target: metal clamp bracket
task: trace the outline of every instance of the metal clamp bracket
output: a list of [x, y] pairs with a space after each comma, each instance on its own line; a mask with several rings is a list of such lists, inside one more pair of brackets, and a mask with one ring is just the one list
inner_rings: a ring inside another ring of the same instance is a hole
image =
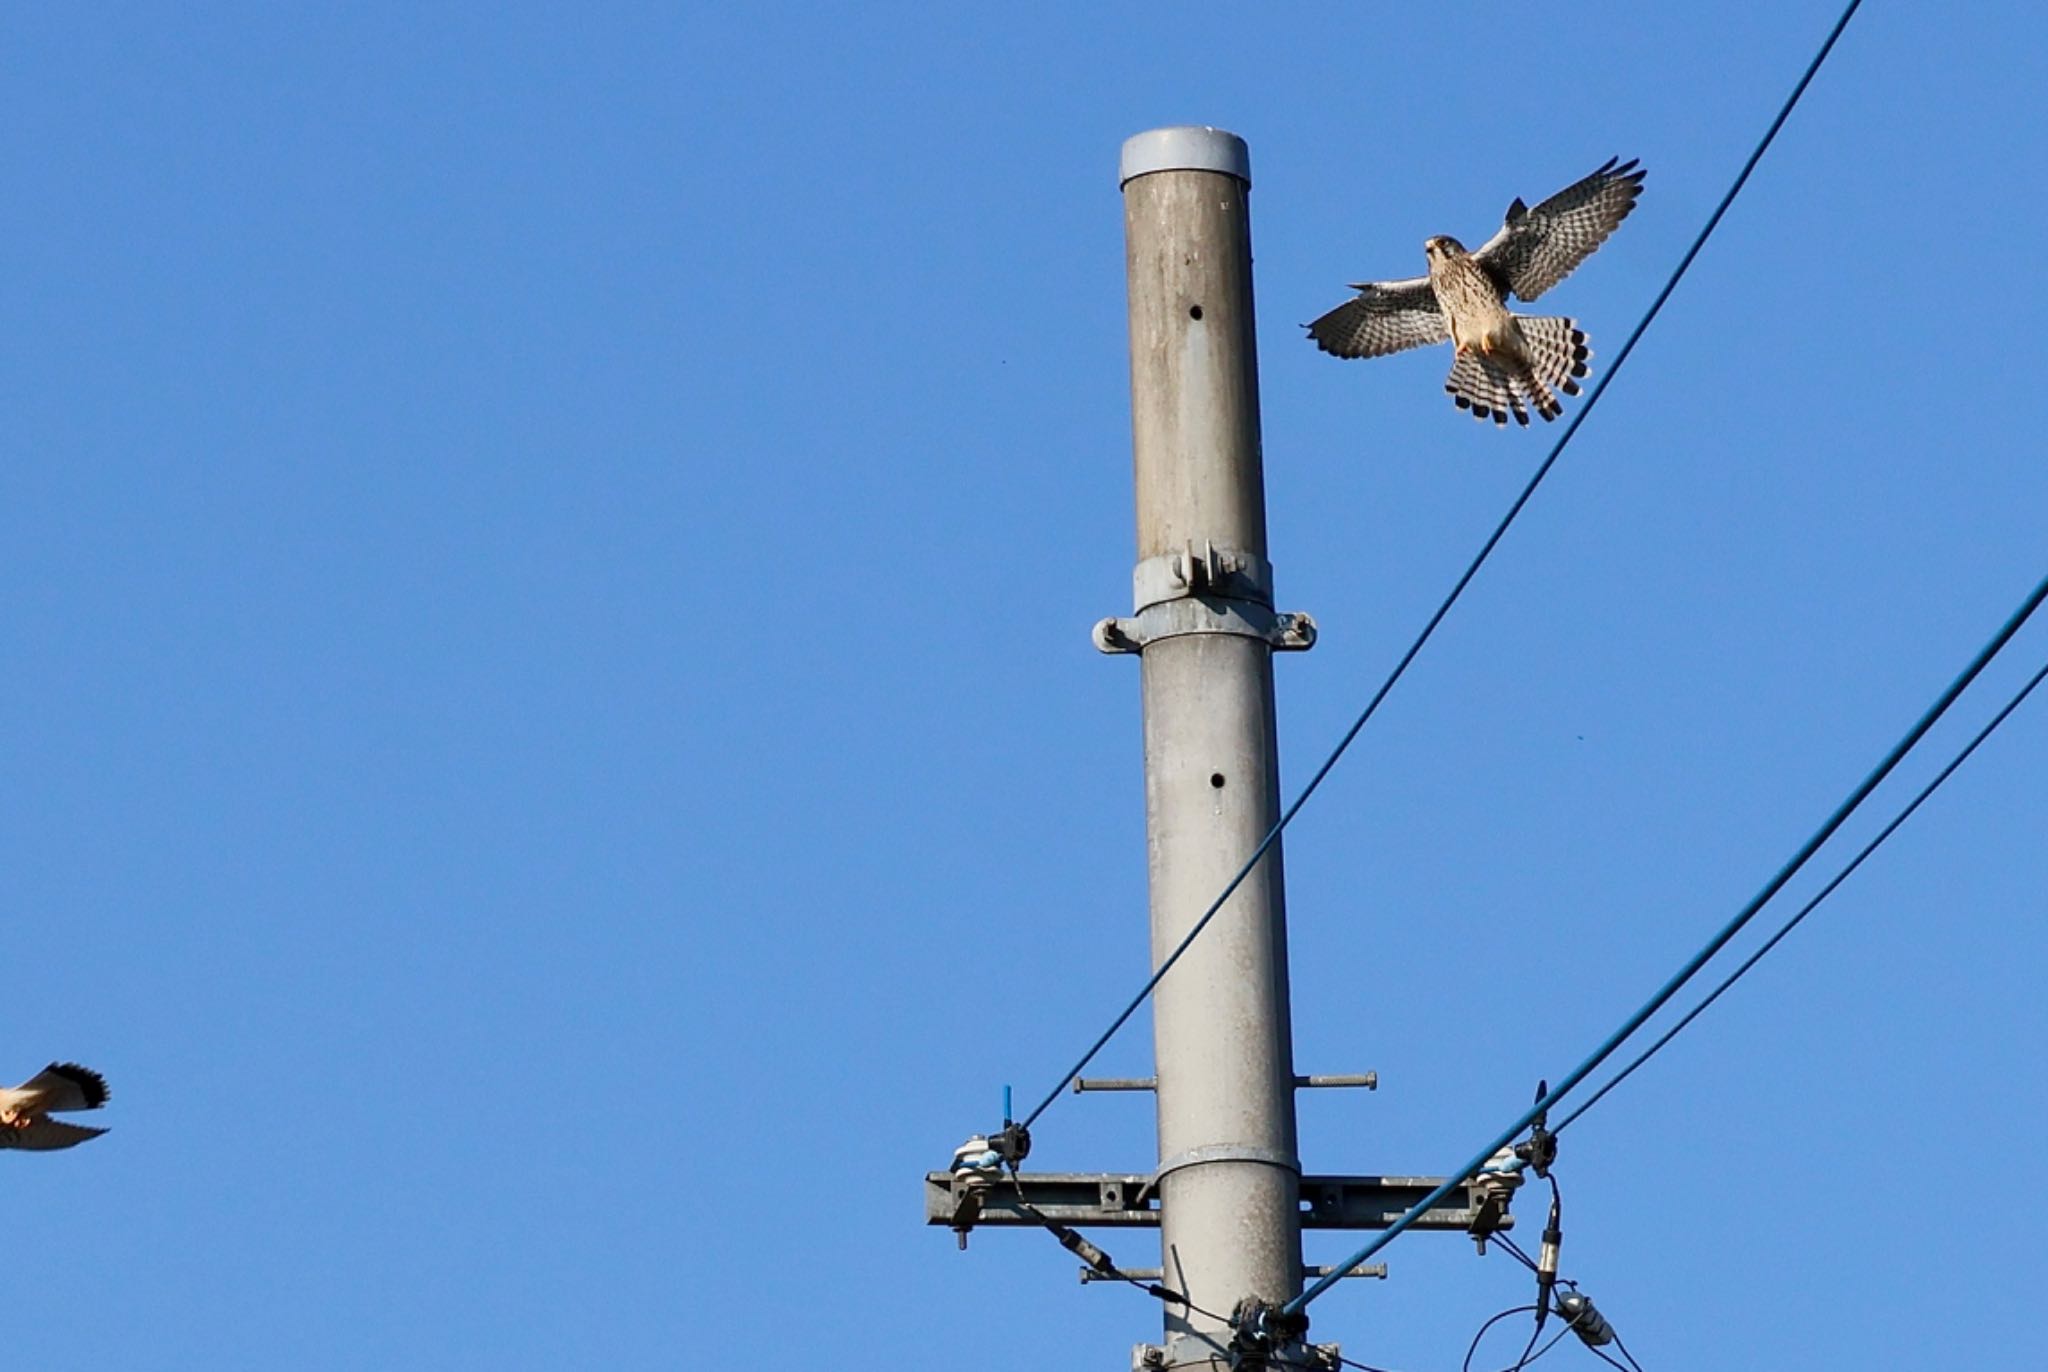
[[1273, 568], [1264, 557], [1240, 549], [1218, 548], [1206, 540], [1200, 546], [1190, 541], [1183, 550], [1152, 557], [1138, 563], [1133, 572], [1133, 612], [1141, 612], [1153, 605], [1190, 596], [1203, 596], [1255, 602], [1270, 608], [1273, 602]]
[[1099, 651], [1112, 654], [1141, 652], [1151, 642], [1194, 634], [1217, 633], [1258, 639], [1277, 651], [1300, 651], [1313, 647], [1318, 629], [1306, 613], [1275, 613], [1272, 608], [1273, 568], [1263, 556], [1246, 551], [1190, 541], [1183, 550], [1147, 558], [1133, 572], [1134, 617], [1105, 619], [1095, 624], [1092, 637]]
[[1247, 601], [1185, 597], [1149, 605], [1133, 618], [1105, 618], [1095, 625], [1091, 636], [1098, 650], [1106, 654], [1135, 653], [1160, 640], [1196, 634], [1227, 634], [1265, 641], [1274, 651], [1303, 651], [1313, 646], [1318, 633], [1314, 620], [1305, 613], [1275, 613], [1265, 605]]

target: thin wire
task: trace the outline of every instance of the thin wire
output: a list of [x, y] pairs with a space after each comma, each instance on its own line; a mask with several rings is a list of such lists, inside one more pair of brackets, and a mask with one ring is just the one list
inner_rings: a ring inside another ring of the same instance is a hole
[[1533, 1354], [1537, 1341], [1541, 1335], [1541, 1327], [1539, 1323], [1532, 1331], [1529, 1339], [1517, 1360], [1503, 1372], [1521, 1372], [1533, 1359]]
[[1800, 99], [1862, 1], [1852, 0], [1718, 206], [1603, 374], [1595, 382], [1549, 452], [1405, 653], [1300, 793], [1267, 832], [1247, 860], [1120, 1013], [1022, 1121], [1028, 1129], [1128, 1021], [1256, 867], [1342, 757], [1402, 677], [1498, 545], [1618, 373], [1708, 240]]
[[1776, 895], [1902, 760], [2048, 596], [2048, 579], [2044, 579], [1918, 720], [1769, 881], [1724, 927], [1592, 1053], [1504, 1131], [1369, 1243], [1281, 1308], [1291, 1317], [1407, 1229], [1423, 1214], [1477, 1172], [1497, 1152], [1548, 1111], [1612, 1054], [1664, 1005]]
[[[1272, 1366], [1299, 1369], [1303, 1372], [1323, 1372], [1326, 1363], [1289, 1359], [1275, 1358], [1270, 1360]], [[1357, 1372], [1393, 1372], [1393, 1370], [1374, 1366], [1338, 1355], [1336, 1361], [1340, 1366], [1353, 1369]]]
[[1462, 1372], [1471, 1372], [1472, 1359], [1476, 1355], [1477, 1349], [1486, 1332], [1496, 1323], [1517, 1314], [1533, 1313], [1537, 1307], [1531, 1305], [1524, 1305], [1505, 1310], [1495, 1315], [1482, 1324], [1474, 1338], [1462, 1365]]
[[1503, 1248], [1533, 1272], [1537, 1270], [1537, 1264], [1503, 1232], [1497, 1231], [1486, 1236], [1488, 1241], [1500, 1244]]
[[[1539, 1350], [1533, 1351], [1540, 1332], [1540, 1326], [1532, 1334], [1520, 1357], [1501, 1372], [1520, 1372], [1550, 1352], [1570, 1330], [1569, 1326], [1562, 1328]], [[1533, 1312], [1537, 1307], [1529, 1305], [1501, 1311], [1483, 1324], [1470, 1345], [1461, 1372], [1471, 1372], [1471, 1363], [1486, 1332], [1499, 1321], [1514, 1315]]]
[[2021, 689], [1917, 795], [1880, 832], [1865, 845], [1847, 865], [1698, 1004], [1556, 1126], [1552, 1133], [1561, 1133], [1675, 1038], [1778, 944], [1841, 885], [1932, 796], [2048, 676], [2048, 665], [2044, 665]]
[[1106, 1275], [1132, 1286], [1145, 1294], [1168, 1304], [1183, 1306], [1188, 1310], [1220, 1323], [1228, 1323], [1228, 1317], [1198, 1306], [1183, 1294], [1161, 1283], [1150, 1283], [1116, 1268], [1113, 1263]]
[[[1228, 1318], [1198, 1306], [1184, 1294], [1160, 1283], [1149, 1283], [1122, 1270], [1109, 1255], [1097, 1246], [1092, 1249], [1103, 1261], [1101, 1266], [1082, 1258], [1088, 1267], [1106, 1277], [1126, 1283], [1146, 1294], [1166, 1303], [1178, 1305], [1219, 1323], [1229, 1323]], [[1037, 1222], [1058, 1240], [1062, 1247], [1080, 1257], [1079, 1250], [1068, 1243], [1068, 1235], [1078, 1239], [1082, 1237], [1070, 1227], [1060, 1225], [1029, 1201], [1013, 1163], [1008, 1174], [1016, 1193], [1013, 1203], [1023, 1214]]]
[[[1538, 1264], [1528, 1256], [1504, 1230], [1498, 1230], [1486, 1235], [1488, 1242], [1497, 1242], [1507, 1251], [1532, 1272], [1539, 1271]], [[1557, 1178], [1553, 1175], [1545, 1179], [1550, 1183], [1554, 1201], [1561, 1204], [1561, 1197]]]
[[1371, 1365], [1356, 1361], [1339, 1355], [1338, 1361], [1341, 1366], [1355, 1369], [1359, 1372], [1391, 1372], [1390, 1369], [1377, 1368]]
[[[1540, 1337], [1542, 1322], [1540, 1317], [1536, 1329], [1532, 1331], [1529, 1345], [1525, 1348], [1523, 1358], [1508, 1372], [1518, 1372], [1548, 1353], [1566, 1333], [1572, 1332], [1568, 1321], [1544, 1348], [1531, 1355], [1529, 1350], [1534, 1348], [1536, 1339]], [[1504, 1232], [1497, 1231], [1486, 1236], [1490, 1242], [1496, 1242], [1532, 1272], [1540, 1273], [1540, 1267]], [[1554, 1176], [1549, 1178], [1554, 1200], [1558, 1194], [1558, 1184]], [[1574, 1285], [1567, 1280], [1564, 1285]]]
[[[1534, 1347], [1535, 1341], [1540, 1334], [1540, 1329], [1532, 1334], [1529, 1346], [1525, 1347], [1523, 1358], [1505, 1372], [1518, 1372], [1539, 1360], [1552, 1350], [1568, 1334], [1572, 1332], [1571, 1326], [1567, 1323], [1540, 1349], [1531, 1354], [1529, 1349]], [[1471, 1359], [1476, 1354], [1477, 1346], [1487, 1329], [1500, 1320], [1516, 1314], [1531, 1313], [1537, 1308], [1533, 1304], [1506, 1310], [1493, 1317], [1482, 1326], [1467, 1354], [1464, 1366], [1466, 1372], [1470, 1372]], [[1339, 1355], [1336, 1360], [1341, 1366], [1353, 1369], [1357, 1372], [1391, 1372], [1390, 1369], [1381, 1368]], [[1303, 1369], [1307, 1372], [1314, 1372], [1315, 1364], [1291, 1360], [1275, 1360], [1275, 1366]], [[1510, 1249], [1520, 1255], [1519, 1249]], [[1642, 1372], [1639, 1366], [1635, 1372]], [[1489, 1237], [1499, 1238], [1498, 1234]], [[1622, 1351], [1627, 1355], [1625, 1346]]]
[[[1598, 1347], [1589, 1344], [1587, 1346], [1590, 1351], [1607, 1363], [1623, 1372], [1630, 1372], [1630, 1368], [1618, 1361]], [[1636, 1368], [1635, 1372], [1640, 1372], [1640, 1368]]]
[[[1558, 1345], [1571, 1330], [1568, 1326], [1561, 1329], [1539, 1350], [1517, 1365], [1513, 1372], [1518, 1372], [1539, 1360]], [[1534, 1335], [1532, 1335], [1532, 1345], [1534, 1341]]]
[[[1668, 1032], [1562, 1121], [1553, 1132], [1561, 1132], [1664, 1046], [1738, 980], [1851, 875], [1868, 858], [2003, 724], [2048, 676], [2048, 665], [2044, 665], [1932, 780], [1928, 782], [1907, 806], [1855, 856], [1849, 864], [1707, 997]], [[1610, 1324], [1616, 1346], [1627, 1361], [1627, 1367], [1595, 1348], [1589, 1350], [1624, 1372], [1642, 1372], [1641, 1366]], [[1487, 1237], [1533, 1271], [1537, 1266], [1506, 1232], [1495, 1232]], [[1525, 1366], [1544, 1356], [1570, 1328], [1569, 1323], [1544, 1349], [1517, 1366]]]
[[[1268, 1360], [1268, 1366], [1295, 1369], [1299, 1372], [1326, 1372], [1329, 1363], [1321, 1361], [1308, 1361], [1275, 1357]], [[1355, 1369], [1359, 1372], [1395, 1372], [1391, 1369], [1381, 1368], [1349, 1359], [1340, 1355], [1335, 1359], [1338, 1366]]]
[[1228, 1323], [1228, 1317], [1200, 1307], [1183, 1294], [1160, 1283], [1147, 1283], [1118, 1270], [1115, 1275], [1121, 1280], [1152, 1296], [1169, 1304], [1178, 1304], [1195, 1313], [1220, 1323]]
[[1228, 1323], [1229, 1317], [1201, 1307], [1181, 1293], [1167, 1287], [1173, 1302], [1183, 1305], [1188, 1310], [1220, 1323]]

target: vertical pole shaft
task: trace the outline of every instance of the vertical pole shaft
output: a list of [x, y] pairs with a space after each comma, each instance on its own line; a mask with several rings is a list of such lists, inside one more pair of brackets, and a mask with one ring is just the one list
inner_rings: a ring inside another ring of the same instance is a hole
[[[1243, 140], [1217, 129], [1173, 128], [1137, 135], [1123, 150], [1136, 489], [1138, 610], [1176, 601], [1173, 632], [1146, 641], [1141, 656], [1152, 948], [1155, 965], [1177, 944], [1275, 822], [1280, 809], [1270, 642], [1221, 625], [1270, 615], [1248, 210], [1248, 155]], [[1153, 996], [1164, 1282], [1222, 1317], [1247, 1296], [1277, 1305], [1300, 1288], [1300, 1226], [1281, 856], [1277, 843], [1158, 988]], [[1203, 1364], [1230, 1335], [1220, 1319], [1169, 1306], [1166, 1327], [1169, 1365]]]

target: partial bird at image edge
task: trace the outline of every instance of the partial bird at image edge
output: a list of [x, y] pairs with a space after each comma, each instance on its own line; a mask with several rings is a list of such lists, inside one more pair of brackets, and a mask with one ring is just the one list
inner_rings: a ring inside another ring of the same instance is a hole
[[109, 1131], [51, 1119], [49, 1115], [99, 1109], [111, 1095], [101, 1073], [72, 1062], [53, 1062], [41, 1072], [17, 1087], [0, 1089], [0, 1148], [46, 1151], [68, 1148]]

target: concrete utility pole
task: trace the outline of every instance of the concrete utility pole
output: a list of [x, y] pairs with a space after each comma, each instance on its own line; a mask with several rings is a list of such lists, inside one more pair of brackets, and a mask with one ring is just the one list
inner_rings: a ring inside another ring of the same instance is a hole
[[[1277, 647], [1307, 647], [1314, 631], [1304, 618], [1274, 615], [1262, 475], [1245, 142], [1209, 128], [1166, 128], [1127, 140], [1120, 167], [1125, 209], [1137, 523], [1136, 619], [1105, 625], [1097, 642], [1108, 650], [1141, 651], [1152, 952], [1155, 965], [1175, 948], [1279, 817], [1280, 807], [1271, 652]], [[1300, 1218], [1281, 852], [1276, 844], [1154, 994], [1162, 1264], [1165, 1281], [1199, 1307], [1226, 1316], [1243, 1297], [1283, 1304], [1301, 1289]], [[1164, 1366], [1206, 1365], [1232, 1334], [1209, 1315], [1168, 1308]]]
[[[1249, 161], [1244, 141], [1220, 129], [1159, 128], [1126, 141], [1120, 167], [1126, 226], [1137, 526], [1133, 616], [1100, 621], [1093, 636], [1102, 652], [1141, 654], [1153, 968], [1171, 955], [1272, 829], [1280, 814], [1271, 653], [1311, 647], [1316, 627], [1305, 614], [1275, 614], [1266, 542], [1248, 211]], [[1156, 1090], [1159, 1164], [1151, 1175], [1016, 1172], [1030, 1145], [1025, 1127], [969, 1138], [950, 1169], [925, 1175], [925, 1219], [966, 1237], [978, 1225], [1044, 1226], [1084, 1262], [1083, 1280], [1155, 1282], [1191, 1304], [1167, 1302], [1163, 1343], [1138, 1346], [1135, 1368], [1335, 1367], [1336, 1346], [1304, 1346], [1296, 1329], [1247, 1319], [1269, 1336], [1233, 1357], [1233, 1316], [1251, 1302], [1272, 1311], [1302, 1292], [1302, 1229], [1385, 1229], [1440, 1186], [1443, 1178], [1371, 1175], [1301, 1176], [1292, 1092], [1300, 1086], [1377, 1086], [1376, 1076], [1300, 1077], [1293, 1074], [1281, 854], [1276, 841], [1153, 992], [1156, 1078], [1074, 1082], [1074, 1089]], [[1414, 1228], [1481, 1234], [1512, 1225], [1504, 1198], [1475, 1179], [1422, 1214]], [[1122, 1269], [1075, 1228], [1154, 1226], [1161, 1228], [1161, 1268]], [[1349, 1275], [1385, 1277], [1385, 1265]]]

